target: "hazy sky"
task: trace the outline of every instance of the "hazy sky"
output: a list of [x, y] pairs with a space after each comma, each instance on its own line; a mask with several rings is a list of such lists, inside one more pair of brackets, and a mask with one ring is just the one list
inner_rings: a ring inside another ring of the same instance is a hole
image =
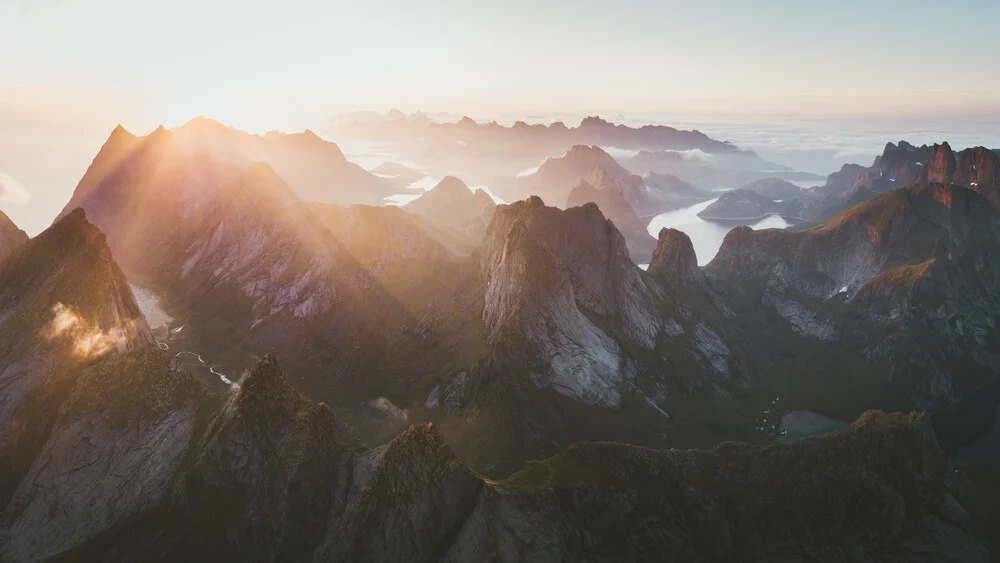
[[[252, 131], [313, 129], [322, 132], [334, 113], [363, 109], [446, 112], [484, 118], [500, 116], [600, 115], [698, 127], [779, 160], [793, 150], [797, 159], [813, 158], [817, 170], [848, 160], [867, 164], [885, 140], [996, 145], [1000, 117], [1000, 68], [995, 60], [995, 25], [1000, 19], [1000, 0], [825, 0], [612, 0], [575, 2], [442, 0], [238, 0], [0, 0], [0, 208], [33, 235], [46, 227], [61, 207], [116, 123], [142, 135], [161, 123], [174, 127], [199, 114]], [[775, 124], [789, 119], [812, 120], [782, 132]]]
[[1000, 113], [1000, 70], [995, 61], [995, 23], [1000, 20], [998, 0], [933, 1], [635, 0], [555, 2], [533, 1], [372, 0], [354, 1], [287, 0], [283, 1], [0, 0], [0, 102], [9, 107], [54, 107], [63, 112], [113, 114], [141, 129], [150, 123], [176, 124], [200, 113], [249, 128], [297, 125], [340, 111], [358, 109], [444, 110], [482, 115], [493, 112], [550, 111], [695, 115], [971, 115]]

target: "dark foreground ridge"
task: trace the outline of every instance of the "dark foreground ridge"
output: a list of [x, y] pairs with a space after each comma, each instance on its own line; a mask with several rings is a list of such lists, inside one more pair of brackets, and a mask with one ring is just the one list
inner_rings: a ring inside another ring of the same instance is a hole
[[[384, 446], [366, 450], [324, 405], [309, 401], [289, 387], [274, 356], [265, 355], [224, 402], [203, 394], [188, 376], [171, 368], [156, 348], [145, 348], [111, 357], [82, 374], [14, 500], [3, 513], [3, 560], [198, 561], [629, 561], [655, 560], [718, 561], [739, 554], [742, 560], [925, 561], [928, 552], [950, 561], [986, 561], [990, 558], [956, 496], [957, 483], [926, 415], [868, 413], [845, 431], [788, 445], [756, 446], [726, 442], [713, 450], [655, 450], [613, 443], [579, 444], [550, 459], [531, 463], [505, 481], [482, 480], [457, 458], [433, 424], [412, 427]], [[94, 444], [113, 464], [85, 464], [90, 452], [77, 444]], [[57, 503], [57, 519], [45, 520], [38, 498]]]

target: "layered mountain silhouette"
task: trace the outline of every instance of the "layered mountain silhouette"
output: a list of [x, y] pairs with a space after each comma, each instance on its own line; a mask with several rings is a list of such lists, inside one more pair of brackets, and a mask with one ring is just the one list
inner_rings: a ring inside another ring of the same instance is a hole
[[[862, 181], [868, 171], [846, 167], [823, 188], [842, 205], [865, 198], [830, 219], [800, 230], [734, 228], [711, 263], [700, 268], [689, 236], [669, 228], [649, 238], [638, 211], [688, 188], [679, 178], [634, 175], [598, 147], [580, 145], [524, 179], [545, 193], [502, 206], [452, 176], [404, 208], [307, 201], [273, 163], [242, 161], [245, 137], [221, 137], [213, 124], [137, 137], [115, 130], [52, 227], [32, 240], [0, 221], [0, 334], [0, 559], [149, 561], [564, 560], [719, 560], [737, 552], [747, 559], [888, 560], [989, 560], [980, 532], [994, 521], [980, 504], [970, 518], [968, 497], [982, 488], [981, 474], [955, 474], [947, 459], [989, 440], [1000, 359], [995, 314], [1000, 304], [998, 212], [993, 201], [993, 153], [897, 147], [872, 167], [891, 174], [918, 172], [911, 185], [877, 194]], [[190, 374], [149, 330], [128, 283], [153, 290], [185, 327], [186, 343], [231, 374], [231, 387]], [[793, 407], [854, 424], [835, 434], [779, 445], [781, 415]], [[767, 180], [731, 193], [762, 205], [798, 193], [790, 184]], [[940, 411], [932, 417], [868, 411]], [[481, 126], [465, 119], [453, 127], [477, 131]], [[903, 152], [925, 159], [911, 168]]]
[[650, 125], [639, 127], [611, 123], [597, 116], [585, 117], [578, 127], [568, 127], [560, 121], [547, 125], [517, 121], [511, 127], [501, 126], [497, 122], [479, 123], [467, 116], [449, 124], [433, 122], [422, 115], [407, 116], [391, 113], [386, 116], [350, 116], [337, 120], [336, 131], [341, 134], [380, 139], [420, 135], [466, 142], [475, 141], [485, 144], [571, 145], [576, 144], [617, 146], [623, 148], [646, 148], [664, 150], [698, 149], [713, 153], [734, 151], [735, 147], [729, 143], [717, 141], [696, 130], [686, 131], [660, 125]]
[[[902, 140], [899, 144], [889, 143], [869, 168], [847, 163], [840, 171], [829, 175], [825, 184], [796, 192], [793, 186], [782, 186], [776, 178], [743, 186], [744, 190], [753, 191], [767, 198], [770, 202], [758, 198], [757, 208], [784, 215], [791, 221], [809, 226], [825, 221], [878, 194], [919, 183], [937, 183], [957, 185], [982, 194], [996, 206], [1000, 204], [1000, 155], [983, 147], [974, 147], [955, 153], [947, 143], [916, 147]], [[720, 205], [710, 216], [727, 221], [737, 219], [736, 214], [746, 211], [736, 206], [728, 208]]]
[[405, 206], [406, 211], [423, 215], [435, 224], [456, 230], [476, 242], [482, 239], [496, 206], [495, 202], [483, 189], [471, 190], [466, 184], [456, 177], [448, 176], [427, 192]]

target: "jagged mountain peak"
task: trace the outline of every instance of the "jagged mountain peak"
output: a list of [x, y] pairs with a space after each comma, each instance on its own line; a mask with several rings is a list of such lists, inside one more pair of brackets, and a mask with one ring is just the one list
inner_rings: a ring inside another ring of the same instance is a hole
[[598, 172], [581, 181], [570, 193], [566, 202], [566, 208], [572, 208], [577, 206], [596, 205], [604, 216], [614, 223], [625, 239], [633, 261], [640, 263], [649, 259], [655, 246], [654, 241], [647, 231], [645, 222], [641, 220], [621, 191], [606, 181], [603, 172]]
[[436, 186], [405, 206], [406, 211], [423, 215], [439, 226], [454, 228], [473, 236], [477, 240], [482, 237], [496, 207], [496, 202], [482, 189], [472, 190], [459, 178], [452, 176], [446, 176]]
[[606, 166], [615, 171], [619, 169], [624, 170], [606, 151], [595, 145], [590, 145], [578, 144], [572, 146], [562, 157], [549, 159], [546, 161], [564, 159], [577, 165], [581, 165], [591, 168], [602, 166]]
[[465, 193], [460, 191], [461, 190], [471, 192], [468, 187], [462, 180], [454, 176], [446, 176], [431, 190], [439, 190], [452, 193]]
[[662, 228], [659, 233], [657, 244], [647, 271], [661, 280], [674, 287], [688, 286], [699, 282], [704, 278], [698, 268], [696, 252], [688, 235], [681, 231], [671, 228]]
[[7, 215], [0, 211], [0, 265], [19, 247], [23, 244], [28, 241], [28, 236], [23, 230], [19, 229], [16, 225]]
[[240, 382], [239, 401], [244, 402], [254, 400], [280, 400], [294, 392], [281, 370], [277, 359], [272, 353], [267, 353], [259, 359], [255, 365]]
[[98, 356], [115, 349], [122, 350], [154, 344], [155, 340], [136, 303], [124, 275], [115, 261], [103, 232], [88, 221], [83, 210], [76, 208], [36, 237], [22, 244], [6, 264], [0, 302], [7, 301], [22, 309], [32, 322], [51, 319], [54, 335], [74, 345], [77, 352], [89, 356]]

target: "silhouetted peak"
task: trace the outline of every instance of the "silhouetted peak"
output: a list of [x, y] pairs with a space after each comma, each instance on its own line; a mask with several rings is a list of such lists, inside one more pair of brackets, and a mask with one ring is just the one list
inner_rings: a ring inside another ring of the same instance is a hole
[[109, 141], [116, 139], [122, 138], [127, 139], [133, 139], [136, 137], [119, 123], [111, 133], [109, 137]]
[[462, 180], [454, 176], [446, 176], [431, 190], [446, 192], [452, 194], [458, 193], [464, 195], [464, 193], [472, 194], [472, 192]]
[[473, 127], [477, 126], [477, 122], [469, 117], [464, 115], [458, 123], [459, 126], [468, 127]]
[[598, 116], [588, 116], [581, 121], [580, 128], [591, 127], [601, 127], [606, 126], [611, 124], [602, 118]]
[[7, 215], [0, 211], [0, 264], [17, 248], [29, 240], [26, 233], [17, 226]]
[[290, 386], [281, 369], [277, 359], [273, 354], [269, 353], [261, 357], [256, 364], [240, 383], [240, 388], [237, 400], [238, 404], [246, 406], [270, 403], [280, 403], [292, 398], [298, 398], [297, 392]]
[[684, 232], [671, 228], [662, 228], [659, 233], [657, 244], [647, 271], [661, 280], [676, 286], [693, 283], [701, 279], [701, 273], [698, 267], [696, 254], [690, 239]]

